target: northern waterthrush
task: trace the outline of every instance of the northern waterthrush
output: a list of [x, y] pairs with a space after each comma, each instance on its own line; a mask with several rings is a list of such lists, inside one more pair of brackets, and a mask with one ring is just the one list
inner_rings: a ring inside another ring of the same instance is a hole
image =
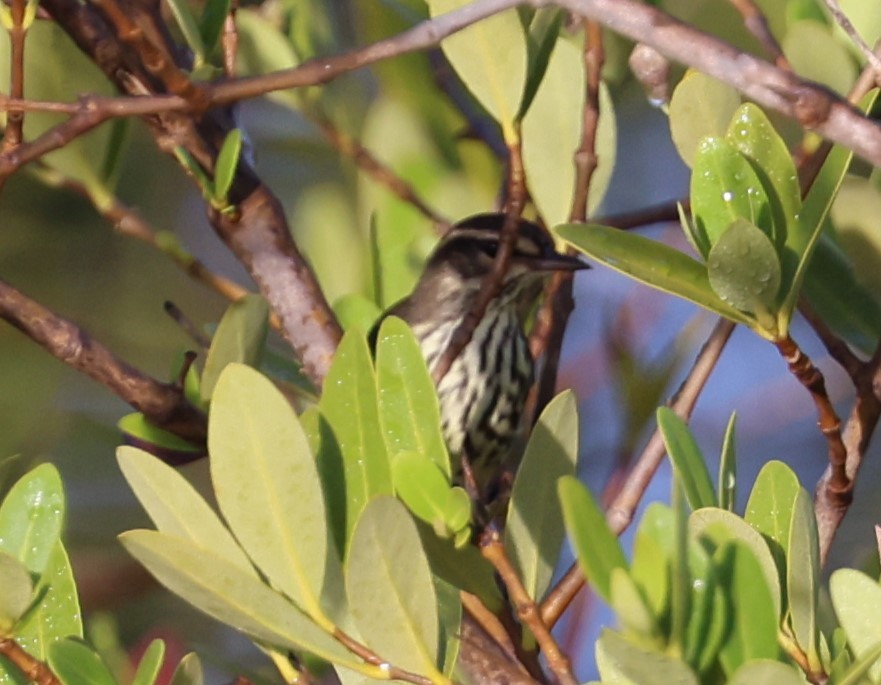
[[[534, 223], [520, 219], [511, 259], [499, 293], [489, 304], [472, 337], [439, 381], [437, 389], [444, 437], [461, 481], [461, 472], [457, 469], [463, 457], [470, 465], [479, 489], [484, 490], [504, 466], [519, 428], [526, 398], [534, 376], [534, 363], [524, 331], [524, 320], [541, 294], [544, 277], [556, 270], [572, 271], [589, 267], [576, 258], [558, 253], [547, 233]], [[389, 314], [399, 316], [409, 324], [418, 340], [430, 371], [434, 372], [455, 331], [473, 308], [485, 278], [492, 268], [501, 237], [504, 214], [492, 213], [473, 216], [456, 223], [444, 236], [430, 257], [412, 294], [389, 310]]]

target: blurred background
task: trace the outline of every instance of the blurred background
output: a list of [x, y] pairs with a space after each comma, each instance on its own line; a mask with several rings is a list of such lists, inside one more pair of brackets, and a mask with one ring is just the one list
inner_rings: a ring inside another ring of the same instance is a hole
[[[439, 214], [452, 220], [494, 207], [505, 170], [485, 142], [473, 138], [456, 102], [464, 99], [477, 118], [483, 114], [451, 74], [435, 79], [439, 54], [407, 56], [342, 78], [320, 91], [282, 93], [243, 104], [236, 112], [249, 139], [258, 174], [284, 203], [294, 235], [344, 319], [370, 300], [386, 306], [407, 293], [436, 237], [430, 221], [363, 174], [323, 136], [316, 122], [324, 121], [357, 140], [417, 190]], [[181, 649], [198, 649], [207, 664], [241, 670], [239, 660], [256, 656], [250, 648], [151, 583], [115, 542], [116, 533], [148, 523], [119, 473], [113, 453], [122, 438], [114, 424], [129, 408], [93, 382], [62, 365], [11, 327], [0, 324], [0, 457], [16, 455], [15, 470], [46, 460], [59, 465], [70, 498], [67, 539], [94, 639], [130, 649], [159, 634]], [[181, 353], [195, 344], [162, 309], [170, 300], [199, 327], [210, 331], [228, 304], [218, 295], [190, 279], [157, 249], [116, 232], [85, 197], [69, 189], [48, 187], [39, 167], [10, 179], [1, 196], [0, 277], [57, 313], [71, 319], [131, 363], [160, 379], [174, 378]], [[652, 426], [626, 419], [638, 409], [653, 417], [653, 406], [674, 391], [714, 323], [714, 316], [599, 267], [577, 276], [573, 312], [562, 357], [558, 386], [575, 388], [581, 406], [581, 475], [599, 492], [618, 464], [640, 452]], [[713, 469], [731, 412], [738, 413], [737, 444], [741, 505], [760, 466], [769, 459], [783, 459], [811, 489], [826, 465], [826, 442], [816, 429], [814, 405], [772, 347], [745, 329], [736, 331], [697, 406], [691, 423]], [[123, 132], [107, 125], [49, 162], [71, 178], [87, 181], [122, 200], [159, 231], [169, 231], [213, 270], [251, 287], [243, 270], [214, 235], [205, 218], [202, 197], [175, 162], [159, 153], [140, 121], [130, 121]], [[593, 215], [610, 215], [688, 196], [689, 173], [672, 144], [666, 114], [650, 104], [625, 67], [631, 45], [607, 33], [605, 76], [614, 109], [602, 112], [618, 129], [610, 152], [599, 160], [609, 178], [607, 193]], [[242, 74], [293, 65], [301, 56], [331, 53], [394, 33], [425, 12], [421, 2], [270, 0], [240, 12]], [[802, 71], [842, 92], [855, 80], [859, 60], [813, 2], [770, 2], [761, 3]], [[99, 76], [53, 28], [40, 21], [28, 46], [30, 97], [70, 101], [79, 92], [108, 89]], [[878, 445], [874, 445], [861, 475], [854, 505], [838, 535], [830, 565], [878, 563], [873, 526], [880, 518]], [[742, 47], [759, 52], [732, 6], [713, 0], [672, 0], [658, 4]], [[869, 178], [854, 182], [848, 206], [866, 209], [863, 213], [839, 209], [839, 231], [851, 230], [862, 258], [881, 264], [869, 217], [877, 217], [881, 194]], [[823, 371], [840, 415], [847, 416], [853, 397], [849, 382], [804, 323], [798, 320], [792, 334]], [[601, 607], [587, 597], [560, 629], [570, 647], [583, 644], [604, 620]], [[870, 44], [881, 32], [881, 18], [861, 11], [871, 3], [841, 2]], [[677, 224], [645, 226], [646, 234], [687, 249]], [[669, 470], [661, 469], [645, 501], [669, 498]], [[579, 678], [593, 674], [593, 654], [575, 648]], [[371, 219], [380, 251], [381, 279], [375, 279], [370, 257]], [[113, 172], [96, 177], [84, 168], [113, 157]], [[32, 136], [50, 121], [28, 116], [26, 132]], [[656, 378], [656, 391], [633, 391], [633, 382]], [[80, 74], [75, 83], [49, 76], [55, 68]], [[195, 481], [206, 479], [205, 463], [185, 467]], [[806, 55], [798, 51], [818, 34], [826, 42]], [[790, 141], [798, 133], [781, 123]]]

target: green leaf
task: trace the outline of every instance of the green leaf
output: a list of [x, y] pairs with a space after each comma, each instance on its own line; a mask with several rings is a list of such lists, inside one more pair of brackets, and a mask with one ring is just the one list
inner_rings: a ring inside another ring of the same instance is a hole
[[739, 93], [733, 88], [708, 75], [690, 69], [679, 82], [673, 92], [669, 106], [669, 118], [672, 140], [680, 156], [689, 167], [694, 166], [694, 160], [699, 143], [705, 137], [723, 135], [732, 116], [740, 104], [741, 100]]
[[346, 561], [346, 588], [350, 606], [355, 622], [369, 647], [386, 660], [408, 670], [434, 677], [440, 676], [437, 667], [438, 627], [437, 600], [429, 568], [416, 527], [403, 505], [392, 497], [380, 497], [371, 501], [364, 510], [355, 527]]
[[463, 612], [459, 589], [441, 579], [434, 577], [434, 584], [436, 589], [441, 637], [440, 642], [441, 646], [444, 676], [451, 677], [454, 673], [461, 645], [461, 624]]
[[819, 546], [817, 525], [811, 498], [804, 489], [799, 488], [794, 502], [792, 521], [787, 550], [787, 589], [790, 621], [796, 641], [807, 656], [809, 664], [813, 670], [821, 670], [818, 640], [817, 616], [820, 576]]
[[561, 238], [583, 253], [628, 276], [647, 285], [687, 300], [738, 323], [747, 323], [751, 321], [743, 313], [719, 299], [712, 290], [705, 266], [687, 255], [662, 243], [628, 232], [604, 226], [572, 224], [559, 226], [554, 229]]
[[188, 47], [193, 51], [194, 57], [194, 66], [197, 67], [204, 63], [206, 56], [205, 46], [203, 41], [195, 18], [186, 0], [169, 0], [169, 8], [181, 32]]
[[777, 642], [779, 603], [775, 606], [768, 584], [763, 582], [764, 570], [751, 548], [741, 540], [732, 540], [722, 544], [716, 551], [713, 558], [719, 569], [721, 586], [727, 588], [732, 614], [730, 631], [719, 653], [719, 659], [725, 672], [730, 675], [742, 664], [753, 659], [776, 659], [780, 651]]
[[558, 481], [558, 491], [567, 532], [573, 548], [586, 577], [598, 595], [608, 602], [611, 597], [611, 575], [614, 568], [628, 569], [627, 561], [616, 537], [609, 528], [604, 514], [586, 487], [573, 476], [565, 476]]
[[668, 407], [660, 407], [657, 411], [657, 422], [666, 448], [681, 483], [690, 507], [694, 510], [715, 505], [716, 499], [711, 479], [703, 455], [686, 423]]
[[721, 453], [718, 480], [718, 504], [719, 508], [733, 511], [736, 504], [736, 453], [735, 440], [736, 412], [732, 412], [724, 435]]
[[[789, 547], [794, 509], [800, 486], [797, 476], [787, 465], [779, 461], [771, 460], [764, 465], [757, 476], [747, 503], [744, 516], [745, 521], [763, 536], [771, 552], [777, 568], [781, 587], [786, 588], [787, 568], [787, 551]], [[799, 569], [802, 562], [798, 561]]]
[[596, 655], [597, 665], [604, 683], [613, 683], [619, 685], [697, 685], [699, 681], [687, 664], [680, 660], [657, 651], [646, 649], [631, 642], [617, 632], [606, 629], [596, 643]]
[[27, 609], [32, 601], [33, 587], [29, 571], [21, 561], [7, 553], [0, 551], [0, 634], [8, 635], [14, 625]]
[[188, 653], [183, 657], [175, 670], [169, 685], [204, 685], [203, 671], [200, 660], [196, 653]]
[[382, 310], [375, 304], [373, 300], [358, 293], [348, 293], [334, 301], [332, 308], [343, 329], [357, 328], [361, 330], [370, 330], [382, 314]]
[[64, 685], [116, 685], [115, 678], [97, 653], [78, 639], [69, 638], [52, 643], [48, 652], [48, 664], [54, 673]]
[[36, 658], [44, 661], [49, 645], [56, 640], [68, 636], [82, 637], [82, 621], [76, 586], [67, 555], [60, 541], [57, 541], [49, 557], [44, 571], [36, 585], [33, 596], [38, 598], [37, 603], [31, 607], [16, 626], [16, 638], [20, 646]]
[[157, 427], [150, 423], [142, 413], [134, 412], [124, 416], [116, 423], [119, 430], [125, 434], [127, 438], [137, 443], [143, 443], [176, 453], [183, 452], [189, 455], [202, 452], [202, 448], [181, 438], [174, 434]]
[[[795, 229], [787, 235], [786, 247], [795, 257], [797, 265], [780, 309], [780, 317], [782, 324], [787, 325], [797, 304], [803, 282], [815, 248], [824, 227], [826, 218], [845, 176], [853, 155], [851, 150], [835, 145], [832, 149], [806, 195]], [[861, 100], [860, 107], [864, 113], [870, 111], [880, 93], [879, 89], [874, 89]]]
[[159, 531], [185, 540], [189, 540], [202, 547], [209, 548], [243, 570], [256, 575], [254, 568], [238, 543], [214, 511], [178, 471], [150, 454], [132, 447], [123, 446], [117, 449], [117, 457], [120, 468], [129, 485]]
[[619, 567], [611, 570], [610, 585], [611, 606], [618, 620], [623, 628], [637, 635], [655, 635], [658, 630], [656, 619], [647, 605], [637, 585], [627, 571]]
[[210, 413], [208, 439], [212, 480], [220, 509], [240, 544], [270, 581], [297, 603], [323, 627], [327, 627], [319, 602], [328, 555], [329, 535], [320, 478], [305, 435], [293, 410], [285, 398], [268, 379], [249, 367], [231, 363], [218, 380]]
[[535, 11], [529, 24], [527, 32], [528, 60], [528, 72], [523, 96], [517, 118], [522, 120], [524, 116], [529, 110], [537, 91], [545, 76], [552, 53], [557, 43], [564, 17], [563, 11], [555, 7], [544, 7]]
[[445, 508], [451, 487], [448, 480], [435, 463], [420, 452], [407, 451], [399, 454], [393, 463], [392, 472], [396, 492], [400, 498], [417, 517], [432, 526], [436, 533], [443, 537], [448, 537], [457, 531], [446, 528]]
[[357, 669], [358, 660], [296, 607], [275, 591], [213, 551], [196, 546], [190, 542], [159, 532], [143, 530], [133, 530], [121, 534], [119, 538], [125, 548], [156, 577], [160, 583], [204, 613], [260, 641], [283, 648], [307, 651], [323, 659]]
[[[846, 672], [833, 681], [837, 685], [857, 685], [864, 681], [864, 676], [868, 673], [870, 669], [881, 657], [881, 642], [877, 642], [875, 646], [868, 649], [848, 668]], [[846, 657], [846, 652], [842, 652], [840, 656], [845, 655]]]
[[54, 465], [46, 463], [35, 468], [21, 478], [13, 485], [0, 506], [0, 551], [6, 552], [23, 563], [32, 574], [42, 574], [59, 539], [65, 511], [65, 498], [60, 475]]
[[[866, 656], [877, 646], [878, 638], [881, 633], [881, 586], [872, 578], [857, 570], [844, 568], [834, 571], [830, 578], [830, 594], [835, 613], [846, 634], [849, 645], [855, 656], [860, 659]], [[869, 671], [869, 676], [873, 682], [878, 682], [881, 677], [881, 661], [876, 661]]]
[[342, 457], [347, 497], [346, 508], [346, 528], [349, 538], [355, 522], [369, 500], [378, 495], [393, 493], [391, 471], [379, 420], [376, 380], [367, 343], [362, 333], [355, 330], [346, 333], [340, 343], [326, 378], [319, 406], [335, 437]]
[[685, 633], [684, 648], [684, 660], [701, 672], [706, 671], [715, 661], [729, 629], [729, 612], [724, 588], [720, 587], [716, 566], [698, 541], [690, 538], [688, 546], [688, 565], [691, 582], [690, 613]]
[[670, 566], [672, 550], [669, 544], [672, 540], [673, 517], [670, 509], [659, 503], [653, 502], [647, 507], [635, 535], [630, 574], [641, 590], [653, 614], [658, 617], [663, 616], [669, 607], [671, 587]]
[[790, 230], [794, 229], [801, 206], [801, 195], [797, 173], [789, 150], [762, 110], [754, 103], [746, 103], [734, 113], [725, 139], [753, 163], [753, 167], [762, 182], [772, 207], [775, 233], [772, 240], [776, 248], [782, 247]]
[[[228, 201], [228, 193], [234, 180], [242, 147], [242, 132], [238, 129], [233, 129], [226, 135], [216, 160], [213, 193], [214, 199], [222, 205], [226, 205]], [[210, 9], [211, 5], [209, 1], [206, 12]]]
[[[585, 80], [583, 62], [583, 51], [575, 43], [562, 39], [557, 41], [546, 72], [532, 104], [522, 121], [522, 148], [523, 162], [532, 198], [545, 221], [551, 225], [563, 222], [569, 217], [576, 180], [576, 170], [573, 158], [581, 143]], [[591, 179], [589, 199], [589, 214], [598, 207], [607, 189], [615, 163], [616, 143], [616, 130], [614, 106], [605, 83], [601, 83], [599, 89], [599, 119], [596, 132], [595, 150], [597, 157], [597, 166]]]
[[227, 16], [230, 12], [231, 0], [209, 0], [205, 4], [202, 16], [200, 22], [200, 33], [202, 41], [205, 47], [205, 51], [209, 55], [213, 52], [217, 45]]
[[578, 418], [575, 396], [570, 390], [556, 396], [545, 408], [532, 431], [515, 479], [508, 510], [504, 541], [505, 548], [529, 595], [537, 601], [541, 599], [551, 580], [565, 536], [565, 527], [557, 493], [557, 483], [562, 476], [575, 476], [578, 450]]
[[733, 221], [743, 218], [757, 226], [769, 236], [776, 235], [770, 201], [763, 185], [749, 160], [724, 138], [710, 137], [702, 140], [698, 147], [691, 179], [691, 200], [699, 251], [704, 257], [708, 256], [712, 247]]
[[159, 639], [153, 639], [143, 654], [138, 664], [136, 672], [132, 680], [132, 685], [153, 685], [157, 678], [163, 665], [165, 657], [165, 644], [163, 640]]
[[247, 295], [228, 306], [215, 333], [206, 359], [200, 387], [203, 402], [210, 401], [219, 377], [229, 363], [242, 363], [257, 367], [262, 356], [268, 330], [269, 305], [260, 295]]
[[786, 334], [786, 329], [778, 331], [773, 316], [776, 312], [776, 303], [781, 283], [781, 267], [775, 248], [765, 233], [746, 219], [735, 219], [718, 238], [708, 254], [707, 265], [710, 285], [721, 299], [737, 309], [757, 316], [759, 325], [767, 329], [769, 335], [781, 336]]
[[391, 316], [383, 320], [378, 333], [376, 356], [376, 368], [379, 411], [387, 448], [393, 465], [398, 452], [414, 451], [433, 461], [448, 478], [450, 473], [450, 461], [441, 430], [439, 401], [435, 387], [427, 368], [420, 346], [408, 325], [401, 319]]
[[[494, 15], [478, 22], [448, 37], [441, 42], [442, 49], [457, 73], [477, 100], [499, 123], [502, 127], [506, 140], [513, 140], [513, 126], [524, 91], [527, 72], [527, 45], [526, 36], [516, 10], [512, 9]], [[429, 0], [429, 8], [432, 18], [467, 5], [469, 0]]]
[[855, 64], [843, 42], [835, 38], [829, 27], [817, 21], [809, 19], [792, 23], [782, 38], [782, 48], [794, 71], [803, 77], [822, 84], [843, 96], [849, 91], [857, 76]]
[[777, 661], [766, 659], [759, 659], [743, 664], [728, 681], [728, 685], [804, 685], [804, 680], [802, 674], [792, 667]]
[[713, 546], [718, 547], [728, 542], [737, 542], [749, 548], [758, 564], [767, 583], [771, 598], [770, 605], [774, 610], [776, 616], [781, 616], [781, 588], [777, 569], [772, 555], [762, 535], [747, 524], [743, 519], [728, 511], [715, 508], [705, 508], [693, 512], [689, 520], [689, 529], [692, 536], [699, 539], [703, 538]]

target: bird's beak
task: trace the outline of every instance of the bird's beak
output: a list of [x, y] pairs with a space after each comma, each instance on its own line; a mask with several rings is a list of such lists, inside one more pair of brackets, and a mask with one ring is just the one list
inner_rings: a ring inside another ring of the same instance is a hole
[[555, 253], [550, 253], [538, 259], [530, 260], [530, 268], [535, 271], [574, 271], [587, 269], [591, 268], [590, 265], [582, 261], [579, 257]]

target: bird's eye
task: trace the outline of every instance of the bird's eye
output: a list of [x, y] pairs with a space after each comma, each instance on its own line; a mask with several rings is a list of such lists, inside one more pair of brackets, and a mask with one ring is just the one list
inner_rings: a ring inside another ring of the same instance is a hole
[[498, 243], [493, 241], [478, 241], [477, 244], [478, 249], [489, 257], [494, 259], [497, 253]]

